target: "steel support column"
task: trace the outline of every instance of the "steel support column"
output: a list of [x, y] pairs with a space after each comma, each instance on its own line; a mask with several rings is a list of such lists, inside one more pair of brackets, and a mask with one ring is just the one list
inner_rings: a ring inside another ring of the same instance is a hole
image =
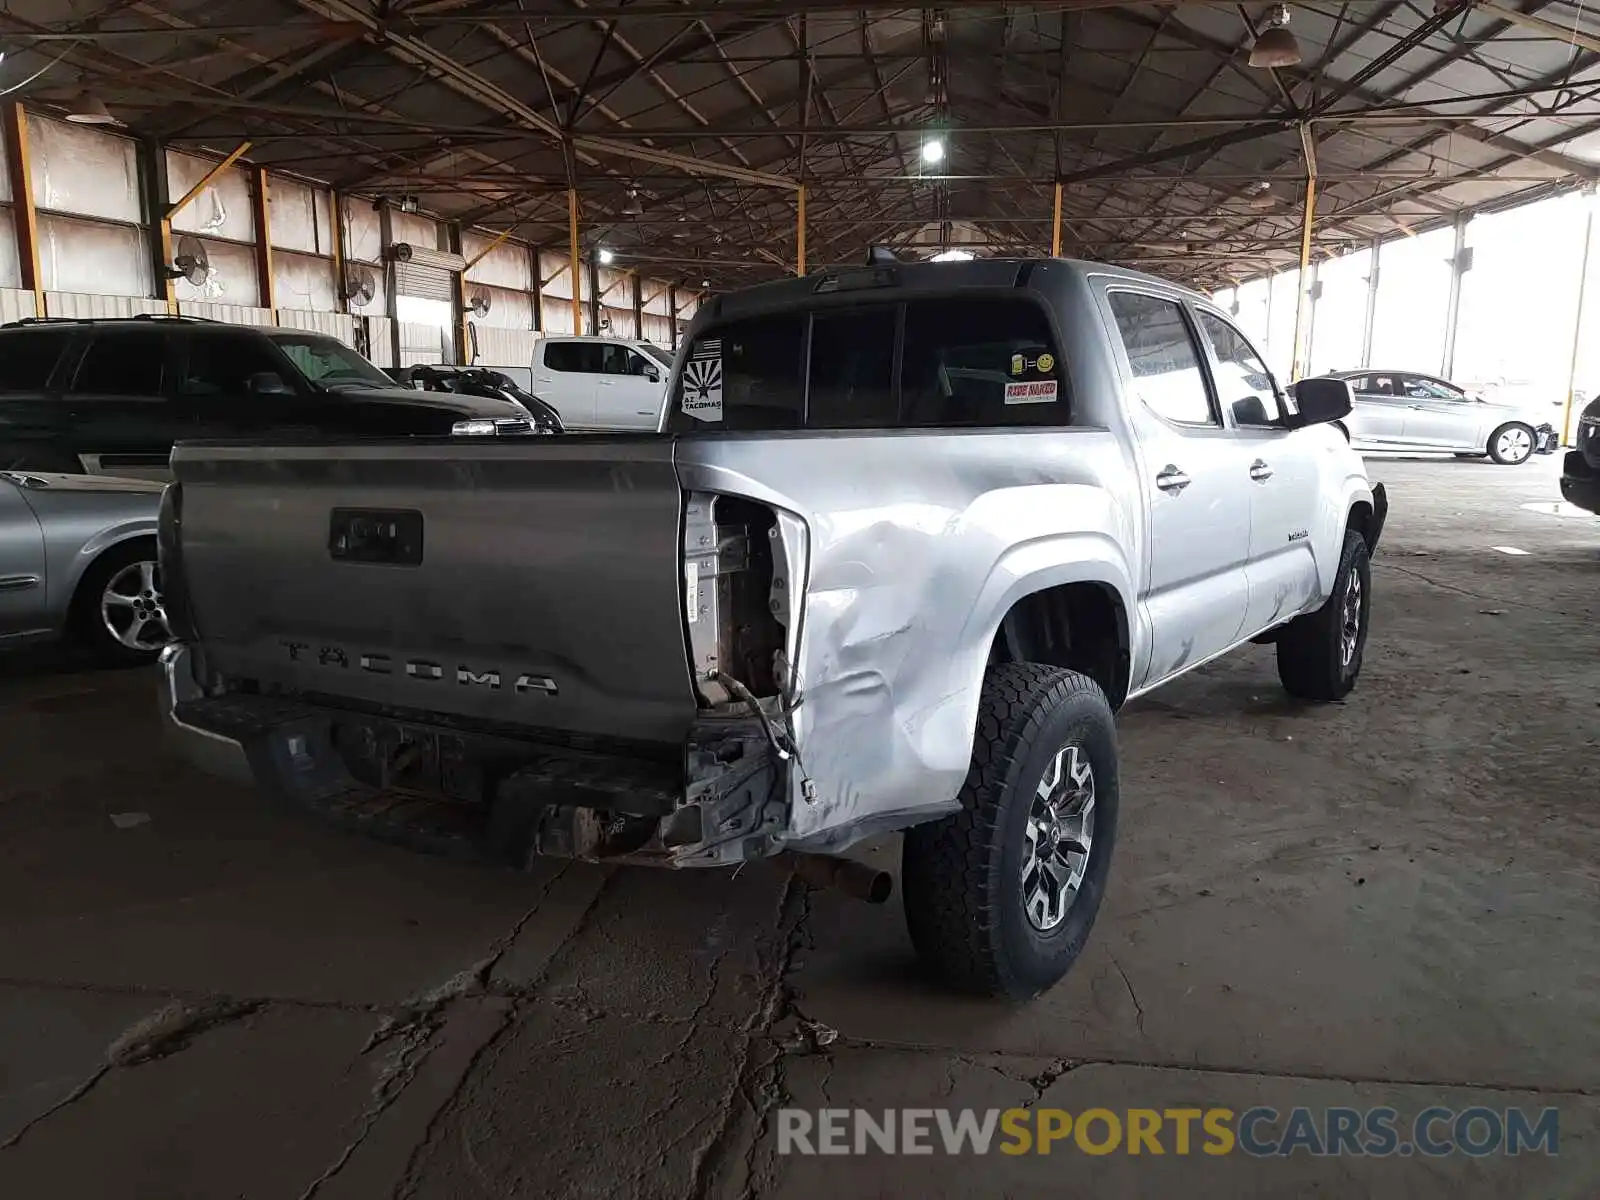
[[677, 290], [675, 285], [668, 285], [668, 298], [670, 314], [670, 348], [675, 354], [678, 348], [677, 311]]
[[401, 368], [401, 342], [397, 304], [397, 277], [396, 264], [392, 254], [393, 238], [392, 211], [388, 202], [378, 202], [380, 241], [380, 251], [384, 274], [385, 312], [388, 322], [393, 368]]
[[797, 193], [797, 249], [796, 272], [797, 276], [803, 276], [807, 273], [806, 252], [807, 218], [806, 212], [807, 198], [807, 187], [802, 182]]
[[1587, 190], [1584, 197], [1587, 208], [1578, 296], [1572, 347], [1569, 363], [1568, 385], [1558, 437], [1560, 446], [1567, 447], [1573, 407], [1575, 403], [1575, 389], [1587, 296], [1587, 285], [1591, 267], [1591, 255], [1596, 205], [1600, 200], [1594, 190]]
[[1466, 268], [1465, 253], [1465, 237], [1470, 214], [1462, 213], [1455, 218], [1453, 250], [1450, 261], [1451, 273], [1442, 361], [1440, 370], [1443, 377], [1449, 379], [1453, 373], [1455, 358], [1460, 304], [1463, 276]]
[[277, 324], [277, 311], [273, 270], [269, 202], [269, 183], [266, 168], [257, 166], [251, 169], [251, 195], [253, 222], [255, 226], [254, 256], [258, 287], [258, 304], [272, 313], [273, 324]]
[[1372, 366], [1371, 359], [1380, 276], [1380, 259], [1382, 239], [1374, 238], [1371, 243], [1371, 254], [1369, 272], [1367, 279], [1367, 292], [1360, 360], [1360, 364], [1363, 368]]
[[1312, 275], [1311, 253], [1317, 191], [1317, 164], [1310, 126], [1302, 125], [1300, 130], [1306, 163], [1306, 180], [1300, 251], [1292, 362], [1290, 376], [1292, 380], [1297, 380], [1305, 375], [1310, 340]]
[[574, 336], [582, 333], [582, 313], [580, 280], [581, 276], [578, 195], [576, 187], [569, 187], [568, 192], [569, 226], [569, 260], [571, 279], [571, 304]]
[[601, 334], [601, 293], [599, 275], [599, 256], [597, 251], [591, 254], [588, 264], [590, 321], [590, 334], [597, 336]]
[[5, 103], [3, 110], [5, 149], [14, 205], [14, 230], [22, 288], [32, 291], [35, 301], [35, 316], [46, 316], [35, 203], [33, 192], [26, 112], [20, 103], [14, 101]]
[[1052, 229], [1051, 257], [1060, 258], [1062, 250], [1062, 220], [1063, 198], [1063, 185], [1058, 179], [1054, 186], [1054, 203]]

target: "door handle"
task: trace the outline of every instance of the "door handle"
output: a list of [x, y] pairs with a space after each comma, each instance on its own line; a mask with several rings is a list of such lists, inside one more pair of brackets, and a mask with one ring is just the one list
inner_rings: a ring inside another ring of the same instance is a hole
[[1274, 472], [1270, 466], [1263, 460], [1257, 459], [1250, 466], [1249, 473], [1252, 480], [1263, 481], [1270, 479]]
[[613, 381], [603, 378], [597, 380], [597, 386], [613, 386]]
[[1424, 409], [1424, 405], [1414, 403], [1407, 406], [1409, 410], [1420, 411]]
[[1176, 493], [1180, 492], [1189, 485], [1191, 481], [1189, 476], [1174, 465], [1168, 464], [1156, 477], [1156, 485], [1162, 490]]

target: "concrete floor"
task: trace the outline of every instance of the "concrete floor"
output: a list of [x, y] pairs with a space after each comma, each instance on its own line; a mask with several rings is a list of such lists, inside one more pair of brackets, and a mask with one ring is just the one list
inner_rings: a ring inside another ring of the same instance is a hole
[[[0, 1194], [18, 1197], [531, 1197], [1157, 1195], [1595, 1196], [1600, 1177], [1600, 520], [1554, 512], [1555, 461], [1515, 469], [1453, 462], [1373, 461], [1394, 508], [1374, 574], [1377, 605], [1362, 685], [1346, 705], [1302, 709], [1278, 691], [1270, 650], [1254, 648], [1192, 675], [1123, 714], [1124, 814], [1108, 901], [1084, 958], [1064, 983], [1027, 1007], [952, 999], [918, 978], [899, 912], [805, 891], [767, 867], [728, 877], [552, 865], [530, 876], [436, 861], [359, 840], [187, 772], [158, 754], [150, 675], [77, 671], [54, 655], [0, 662]], [[775, 1155], [771, 1108], [801, 1106], [1279, 1107], [1558, 1106], [1560, 1156], [1509, 1159], [1142, 1157], [793, 1158]], [[839, 1036], [819, 1050], [811, 1021]]]

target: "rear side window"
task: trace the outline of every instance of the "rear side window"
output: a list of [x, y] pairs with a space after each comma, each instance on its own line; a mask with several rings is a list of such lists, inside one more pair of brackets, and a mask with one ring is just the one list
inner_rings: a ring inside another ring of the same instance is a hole
[[1045, 310], [1027, 299], [1007, 295], [826, 308], [813, 312], [790, 312], [732, 322], [697, 338], [686, 353], [667, 429], [680, 433], [711, 428], [729, 430], [1065, 425], [1069, 417], [1064, 368], [1058, 363]]
[[797, 429], [804, 424], [803, 356], [807, 313], [791, 313], [755, 318], [726, 325], [709, 336], [697, 338], [689, 352], [680, 377], [678, 395], [671, 428], [684, 431], [706, 428], [758, 430]]
[[548, 368], [559, 372], [596, 374], [601, 373], [603, 352], [603, 346], [598, 343], [570, 342], [550, 342], [544, 346], [544, 365]]
[[907, 305], [902, 368], [902, 423], [909, 427], [1059, 425], [1070, 423], [1063, 370], [1054, 353], [1049, 324], [1042, 307], [1025, 299], [1011, 297], [913, 302]]
[[72, 388], [75, 393], [129, 396], [158, 396], [162, 395], [167, 339], [159, 332], [132, 331], [100, 334], [94, 338], [78, 368]]
[[1187, 425], [1221, 425], [1210, 400], [1194, 339], [1179, 302], [1135, 292], [1115, 291], [1108, 296], [1134, 379], [1134, 388], [1145, 405], [1166, 420]]
[[893, 306], [873, 309], [822, 312], [813, 317], [807, 422], [810, 428], [893, 427], [897, 422], [897, 405], [894, 392], [894, 381], [897, 311]]
[[0, 335], [0, 393], [38, 391], [45, 388], [72, 335], [65, 328], [21, 331]]

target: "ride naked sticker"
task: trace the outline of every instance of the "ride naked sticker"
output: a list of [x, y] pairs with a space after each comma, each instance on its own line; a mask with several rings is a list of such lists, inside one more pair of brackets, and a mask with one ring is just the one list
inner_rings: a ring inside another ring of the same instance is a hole
[[698, 342], [690, 359], [684, 366], [681, 384], [680, 410], [686, 415], [702, 422], [719, 422], [723, 420], [723, 371], [721, 357], [722, 348], [720, 338]]
[[1009, 405], [1022, 404], [1051, 403], [1057, 400], [1058, 384], [1055, 380], [1029, 382], [1009, 382], [1005, 384], [1004, 404]]

